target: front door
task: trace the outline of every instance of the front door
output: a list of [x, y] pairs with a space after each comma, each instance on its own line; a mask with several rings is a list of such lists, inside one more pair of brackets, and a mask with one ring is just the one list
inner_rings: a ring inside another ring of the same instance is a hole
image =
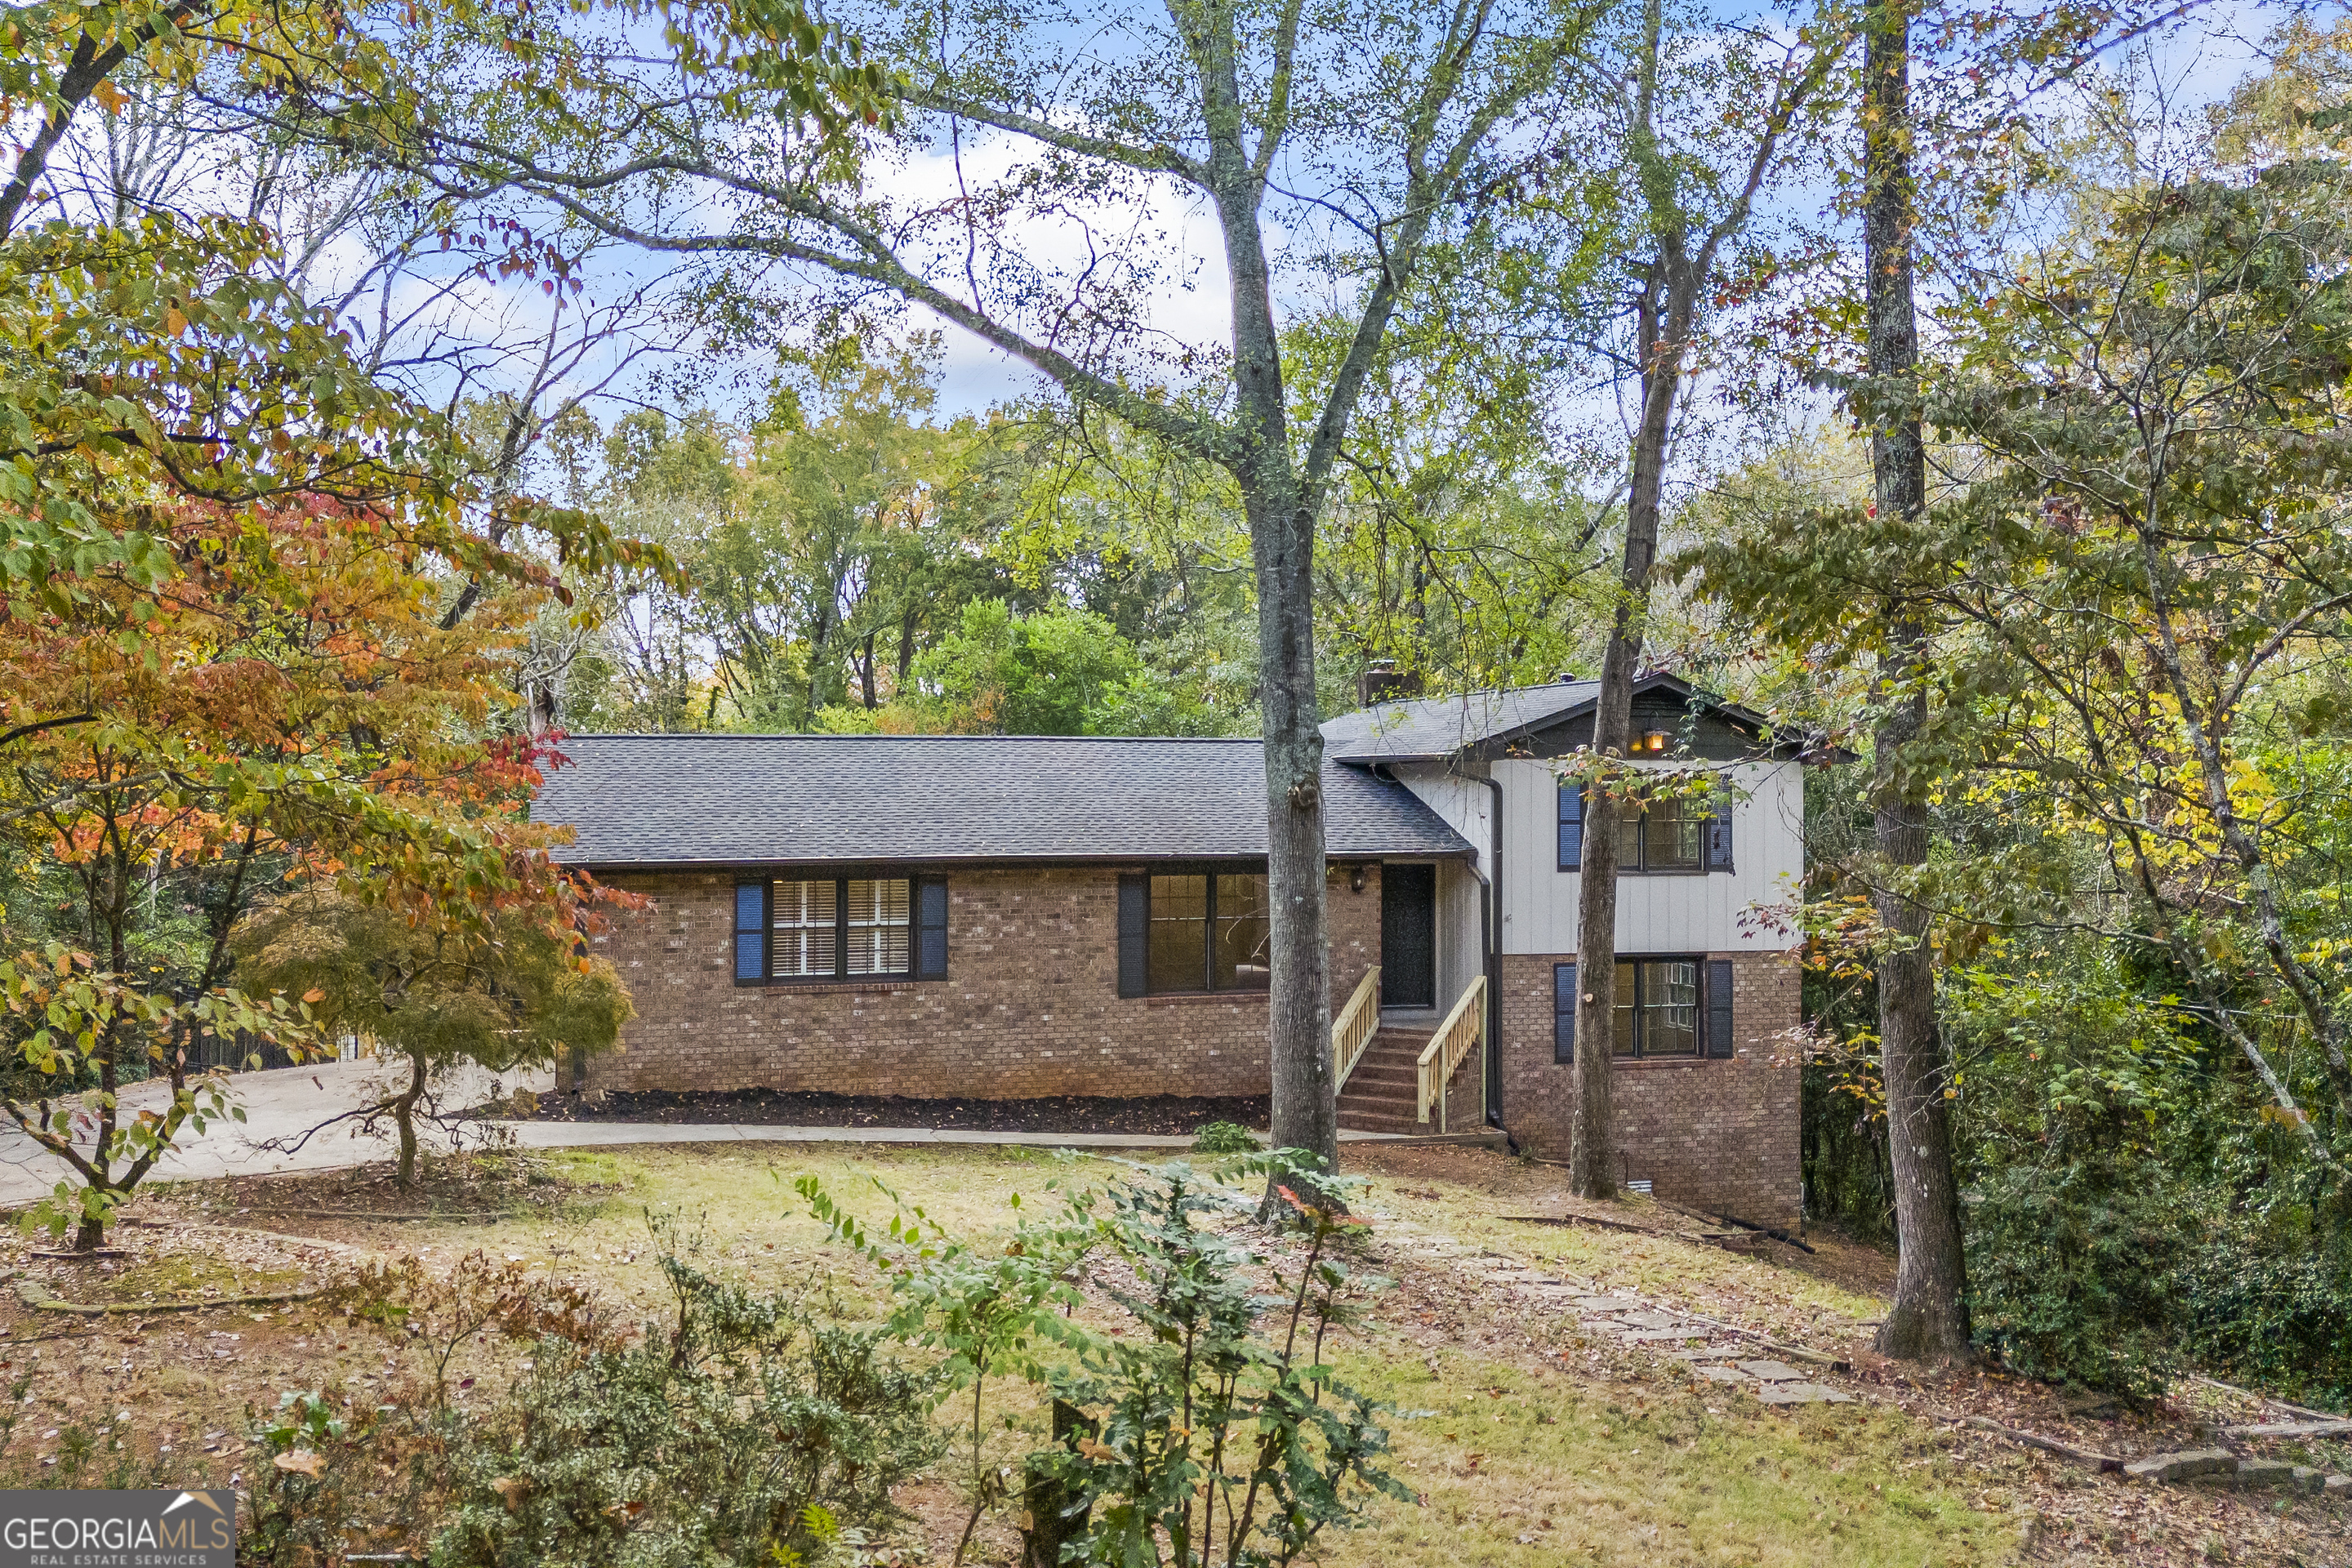
[[1435, 926], [1435, 866], [1388, 863], [1381, 871], [1381, 1006], [1393, 1009], [1433, 1009], [1436, 1004]]

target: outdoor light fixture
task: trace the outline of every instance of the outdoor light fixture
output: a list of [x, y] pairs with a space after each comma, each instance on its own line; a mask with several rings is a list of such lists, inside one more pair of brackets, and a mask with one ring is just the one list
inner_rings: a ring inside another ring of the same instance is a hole
[[1351, 892], [1360, 894], [1364, 890], [1365, 881], [1365, 868], [1360, 863], [1350, 867], [1349, 882]]
[[1666, 732], [1660, 731], [1653, 731], [1644, 736], [1646, 750], [1654, 752], [1662, 752], [1666, 749], [1667, 740]]

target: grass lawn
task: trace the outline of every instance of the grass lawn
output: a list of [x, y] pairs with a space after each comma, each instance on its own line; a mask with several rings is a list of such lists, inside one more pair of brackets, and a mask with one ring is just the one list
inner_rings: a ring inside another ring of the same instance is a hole
[[[1683, 1364], [1585, 1334], [1565, 1305], [1536, 1312], [1456, 1263], [1391, 1252], [1375, 1265], [1390, 1280], [1331, 1351], [1347, 1378], [1392, 1405], [1396, 1469], [1417, 1500], [1377, 1502], [1362, 1529], [1325, 1537], [1318, 1560], [1329, 1564], [1938, 1564], [2011, 1563], [2032, 1529], [2032, 1562], [2352, 1562], [2352, 1539], [2334, 1508], [2199, 1496], [2192, 1518], [2163, 1499], [1906, 1413], [1898, 1389], [1850, 1405], [1766, 1409], [1742, 1390], [1695, 1381]], [[733, 1145], [534, 1156], [500, 1166], [438, 1171], [424, 1194], [399, 1195], [370, 1172], [184, 1184], [143, 1199], [121, 1258], [101, 1269], [22, 1254], [17, 1261], [68, 1300], [163, 1300], [192, 1291], [282, 1285], [265, 1255], [209, 1263], [186, 1245], [197, 1224], [308, 1237], [445, 1268], [470, 1250], [580, 1282], [646, 1318], [667, 1309], [646, 1215], [667, 1215], [704, 1268], [777, 1289], [831, 1297], [845, 1317], [872, 1317], [884, 1299], [867, 1264], [828, 1244], [789, 1186], [806, 1173], [872, 1219], [889, 1213], [878, 1182], [967, 1235], [1003, 1225], [1014, 1193], [1036, 1204], [1049, 1180], [1099, 1184], [1121, 1173], [1116, 1163], [1014, 1151]], [[310, 1304], [87, 1321], [34, 1313], [9, 1298], [0, 1310], [25, 1401], [0, 1459], [21, 1485], [97, 1484], [132, 1458], [161, 1482], [224, 1481], [257, 1461], [245, 1441], [284, 1391], [318, 1389], [370, 1405], [426, 1375], [427, 1345]], [[1856, 1345], [1883, 1304], [1869, 1288], [1885, 1259], [1823, 1242], [1812, 1258], [1781, 1247], [1754, 1258], [1658, 1237], [1507, 1220], [1558, 1205], [1558, 1173], [1483, 1152], [1451, 1149], [1361, 1152], [1374, 1239], [1401, 1224], [1791, 1340], [1835, 1349]], [[902, 1542], [946, 1563], [966, 1510], [955, 1460], [907, 1494]], [[481, 1340], [458, 1345], [449, 1375], [487, 1394], [530, 1352], [520, 1342]], [[1017, 1456], [1043, 1424], [1022, 1389], [1007, 1384], [992, 1411], [999, 1459]], [[1017, 1561], [1013, 1520], [1001, 1514], [978, 1532], [973, 1561]], [[446, 1216], [401, 1221], [362, 1217], [385, 1210]]]

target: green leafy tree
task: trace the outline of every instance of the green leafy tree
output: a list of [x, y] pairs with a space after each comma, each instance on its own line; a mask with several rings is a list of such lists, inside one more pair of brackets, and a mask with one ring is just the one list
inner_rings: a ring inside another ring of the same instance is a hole
[[[1558, 330], [1558, 290], [1544, 249], [1513, 234], [1519, 211], [1506, 200], [1484, 211], [1464, 235], [1432, 247], [1372, 368], [1318, 540], [1318, 612], [1325, 658], [1348, 676], [1379, 658], [1443, 690], [1541, 683], [1598, 658], [1598, 641], [1584, 629], [1607, 610], [1596, 593], [1601, 536], [1611, 509], [1593, 498], [1614, 465], [1562, 410], [1574, 405], [1591, 367]], [[1285, 336], [1295, 381], [1316, 385], [1347, 347], [1345, 319], [1301, 321]], [[1572, 247], [1559, 268], [1589, 269], [1594, 256]]]
[[[2351, 576], [2338, 527], [2346, 238], [2340, 161], [2291, 156], [2243, 175], [2209, 161], [2235, 142], [2222, 125], [2203, 163], [2173, 176], [2068, 191], [2075, 218], [1945, 322], [1949, 359], [1860, 390], [1865, 421], [1920, 419], [1948, 486], [1919, 508], [1790, 507], [1764, 531], [1698, 552], [1707, 586], [1748, 608], [1781, 645], [1832, 666], [1886, 656], [1890, 625], [1917, 628], [1904, 695], [1917, 721], [1881, 760], [1935, 826], [1927, 852], [1905, 863], [1857, 856], [1851, 883], [1920, 913], [1917, 934], [1855, 920], [1851, 950], [1869, 958], [1901, 942], [1940, 962], [1949, 1055], [1923, 1089], [1964, 1118], [1980, 1335], [2016, 1358], [2130, 1384], [2169, 1364], [2141, 1331], [2168, 1312], [2172, 1342], [2244, 1362], [2262, 1332], [2288, 1336], [2325, 1365], [2341, 1354], [2293, 1302], [2340, 1300], [2347, 1110], [2332, 754], [2339, 748]], [[2004, 1256], [2032, 1210], [2110, 1261], [2140, 1250], [2148, 1274], [2029, 1269]], [[2185, 1231], [2158, 1248], [2131, 1239], [2168, 1202]]]
[[580, 1061], [614, 1048], [634, 1005], [610, 962], [586, 955], [584, 940], [571, 931], [551, 931], [539, 911], [525, 908], [486, 922], [419, 921], [396, 907], [355, 900], [330, 887], [299, 889], [247, 921], [236, 937], [239, 979], [248, 990], [304, 995], [318, 1024], [339, 1037], [356, 1037], [406, 1064], [406, 1080], [381, 1099], [338, 1114], [289, 1141], [291, 1148], [340, 1121], [391, 1119], [398, 1135], [398, 1181], [404, 1188], [415, 1184], [420, 1121], [435, 1114], [431, 1080], [452, 1065], [469, 1062], [500, 1074]]
[[[1622, 547], [1600, 665], [1591, 747], [1579, 767], [1585, 791], [1585, 847], [1578, 893], [1579, 993], [1574, 1001], [1579, 1038], [1608, 1039], [1613, 1027], [1620, 811], [1638, 808], [1640, 779], [1627, 780], [1633, 682], [1643, 661], [1668, 469], [1691, 376], [1709, 363], [1727, 300], [1751, 292], [1770, 265], [1755, 232], [1760, 199], [1795, 167], [1796, 156], [1824, 125], [1827, 93], [1852, 43], [1852, 19], [1832, 5], [1798, 16], [1784, 35], [1759, 38], [1743, 19], [1672, 16], [1662, 0], [1645, 0], [1615, 43], [1613, 63], [1625, 80], [1605, 162], [1585, 200], [1606, 192], [1634, 252], [1630, 310], [1589, 310], [1585, 320], [1618, 316], [1629, 329], [1617, 352], [1633, 406], [1625, 467]], [[1611, 1058], [1588, 1050], [1576, 1057], [1569, 1143], [1570, 1186], [1581, 1196], [1614, 1196], [1620, 1172], [1613, 1145]]]
[[917, 659], [913, 672], [915, 690], [902, 703], [922, 729], [946, 732], [1059, 735], [1096, 732], [1094, 720], [1118, 689], [1138, 674], [1135, 652], [1101, 616], [1066, 607], [1016, 616], [1002, 600], [979, 600], [965, 605], [959, 629]]
[[[126, 97], [118, 81], [280, 90], [294, 62], [373, 93], [393, 54], [331, 7], [21, 7], [0, 23], [0, 96], [28, 130], [0, 177], [0, 822], [24, 850], [10, 938], [28, 952], [60, 941], [89, 978], [71, 1051], [21, 1033], [7, 1108], [18, 1127], [75, 1172], [45, 1215], [95, 1247], [117, 1206], [175, 1145], [235, 1098], [222, 1069], [272, 1044], [298, 1055], [316, 1041], [300, 1017], [237, 989], [226, 970], [230, 938], [255, 901], [297, 864], [340, 877], [352, 890], [458, 918], [529, 904], [558, 920], [571, 891], [513, 810], [530, 783], [528, 761], [489, 741], [499, 700], [489, 667], [509, 623], [444, 627], [429, 612], [442, 583], [502, 581], [527, 601], [567, 595], [555, 563], [589, 578], [648, 556], [592, 519], [481, 483], [477, 456], [452, 420], [376, 376], [349, 334], [303, 296], [279, 236], [265, 220], [152, 212], [88, 222], [39, 213], [46, 171], [79, 114], [116, 111]], [[169, 1098], [131, 1113], [121, 1091], [152, 1076]]]

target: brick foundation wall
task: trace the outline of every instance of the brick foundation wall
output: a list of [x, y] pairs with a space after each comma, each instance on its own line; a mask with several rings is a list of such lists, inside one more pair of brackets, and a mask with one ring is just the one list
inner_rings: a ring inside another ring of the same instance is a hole
[[[1121, 998], [1117, 994], [1117, 868], [961, 870], [950, 874], [949, 977], [942, 981], [889, 980], [810, 985], [738, 986], [732, 980], [732, 874], [613, 875], [612, 884], [653, 897], [654, 909], [618, 918], [598, 948], [615, 963], [637, 1006], [620, 1053], [592, 1064], [588, 1081], [604, 1088], [721, 1090], [760, 1088], [933, 1098], [1263, 1094], [1269, 1089], [1265, 994]], [[1335, 866], [1327, 886], [1335, 1006], [1380, 957], [1379, 868], [1370, 866], [1363, 894], [1350, 892], [1347, 869]]]
[[[1800, 973], [1794, 961], [1783, 953], [1715, 953], [1734, 963], [1734, 1058], [1614, 1063], [1612, 1089], [1614, 1135], [1626, 1177], [1651, 1180], [1657, 1196], [1769, 1225], [1794, 1220], [1800, 1209], [1801, 1067], [1788, 1033], [1801, 1021]], [[1543, 1158], [1566, 1158], [1573, 1068], [1553, 1061], [1553, 966], [1575, 955], [1507, 955], [1502, 960], [1504, 1108], [1507, 1125], [1520, 1146]]]

